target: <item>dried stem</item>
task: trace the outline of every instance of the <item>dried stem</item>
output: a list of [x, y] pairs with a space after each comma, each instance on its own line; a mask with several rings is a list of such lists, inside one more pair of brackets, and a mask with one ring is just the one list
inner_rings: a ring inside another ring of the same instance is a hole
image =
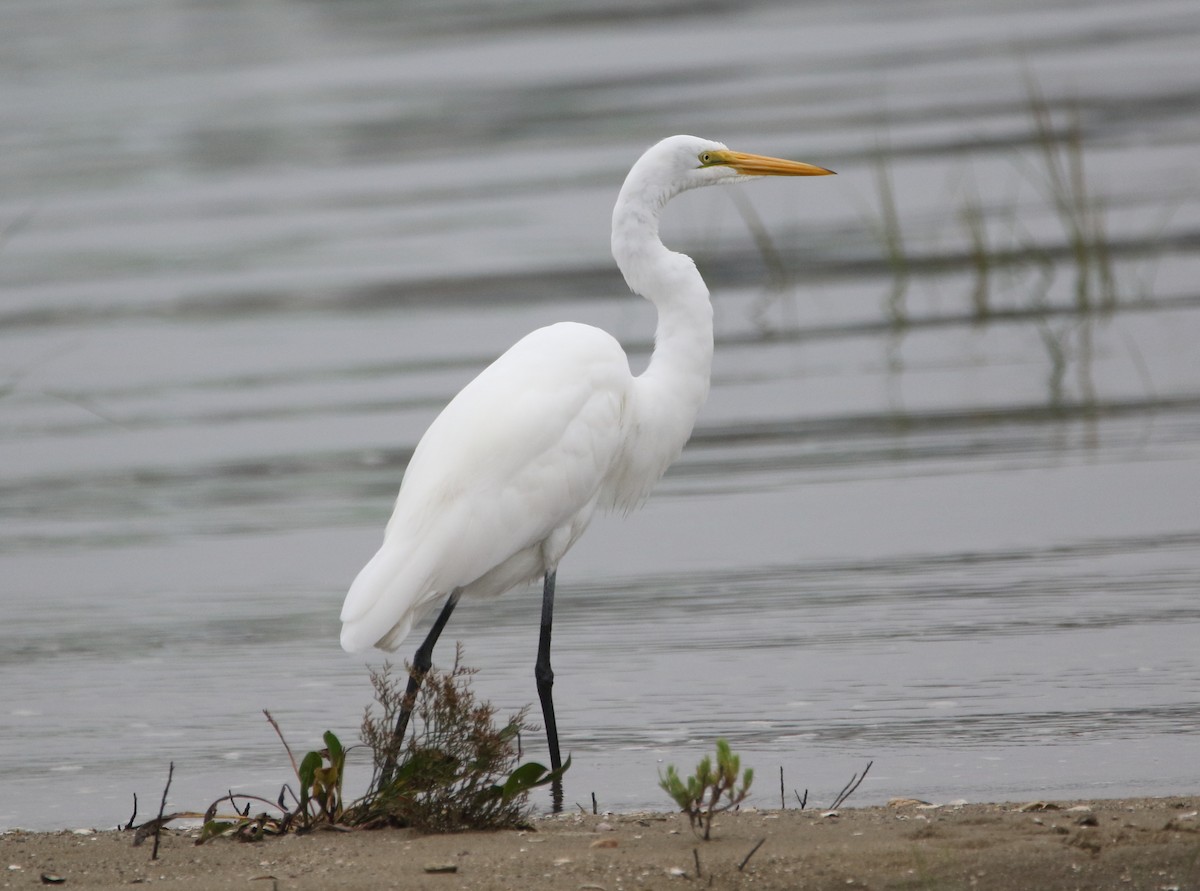
[[738, 867], [739, 872], [743, 870], [751, 858], [766, 841], [766, 837], [764, 837], [758, 841], [741, 862]]
[[174, 765], [172, 760], [169, 764], [168, 777], [162, 795], [157, 819], [154, 831], [154, 841], [151, 859], [157, 861], [161, 830], [164, 820], [164, 814], [166, 801], [173, 776]]
[[286, 751], [290, 760], [294, 772], [299, 780], [300, 774], [298, 766], [294, 756], [279, 726], [268, 710], [263, 709], [263, 713], [270, 724], [275, 731]]
[[830, 808], [831, 810], [835, 810], [849, 798], [862, 782], [874, 762], [870, 760], [861, 775], [854, 774], [836, 798]]

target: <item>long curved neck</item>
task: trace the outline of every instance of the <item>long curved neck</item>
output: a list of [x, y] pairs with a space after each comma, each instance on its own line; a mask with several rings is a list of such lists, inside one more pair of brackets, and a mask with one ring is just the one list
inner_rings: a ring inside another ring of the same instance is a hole
[[634, 500], [640, 500], [676, 457], [689, 437], [698, 414], [708, 394], [713, 350], [713, 321], [708, 289], [690, 257], [665, 248], [658, 233], [660, 215], [671, 194], [654, 192], [645, 181], [631, 174], [620, 194], [613, 215], [612, 254], [631, 289], [655, 304], [658, 315], [654, 350], [648, 367], [635, 381], [633, 441], [627, 458], [628, 488], [639, 491]]

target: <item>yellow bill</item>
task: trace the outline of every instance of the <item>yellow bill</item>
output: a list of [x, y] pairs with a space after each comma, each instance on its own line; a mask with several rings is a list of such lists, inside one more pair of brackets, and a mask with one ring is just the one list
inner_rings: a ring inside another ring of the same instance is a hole
[[741, 175], [764, 176], [819, 176], [836, 174], [832, 170], [807, 163], [728, 150], [715, 150], [704, 153], [701, 157], [703, 166], [729, 166]]

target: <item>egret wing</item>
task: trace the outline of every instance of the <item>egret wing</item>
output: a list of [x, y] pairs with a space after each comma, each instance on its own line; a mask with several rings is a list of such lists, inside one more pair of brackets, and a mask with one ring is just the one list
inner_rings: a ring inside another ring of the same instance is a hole
[[516, 344], [461, 391], [426, 431], [409, 464], [382, 547], [352, 586], [343, 609], [343, 645], [352, 650], [371, 646], [387, 636], [389, 644], [398, 644], [415, 620], [440, 596], [484, 578], [496, 580], [477, 593], [498, 593], [545, 571], [547, 560], [556, 561], [582, 530], [619, 450], [623, 412], [631, 379], [624, 352], [610, 335], [587, 326], [565, 323], [537, 330]]

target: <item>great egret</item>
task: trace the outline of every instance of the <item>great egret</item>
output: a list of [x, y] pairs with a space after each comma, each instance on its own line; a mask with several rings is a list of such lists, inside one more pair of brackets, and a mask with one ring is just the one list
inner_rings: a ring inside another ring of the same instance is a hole
[[[653, 355], [644, 373], [634, 377], [620, 344], [604, 330], [567, 321], [536, 330], [520, 340], [458, 393], [426, 431], [409, 462], [382, 545], [352, 583], [341, 613], [341, 644], [350, 653], [375, 647], [394, 652], [419, 618], [445, 597], [445, 604], [415, 655], [408, 691], [395, 733], [402, 738], [420, 679], [429, 670], [433, 647], [461, 596], [495, 596], [540, 577], [544, 579], [540, 636], [535, 672], [553, 770], [562, 767], [553, 705], [550, 648], [556, 570], [561, 559], [582, 534], [596, 510], [629, 509], [640, 503], [682, 450], [708, 392], [713, 345], [712, 309], [707, 288], [690, 257], [666, 249], [658, 234], [660, 214], [670, 199], [689, 189], [763, 176], [816, 176], [833, 171], [803, 163], [732, 151], [718, 142], [683, 135], [666, 138], [646, 151], [633, 165], [618, 196], [612, 219], [612, 253], [631, 290], [654, 303], [658, 316]], [[555, 785], [555, 807], [561, 805], [561, 786]]]

